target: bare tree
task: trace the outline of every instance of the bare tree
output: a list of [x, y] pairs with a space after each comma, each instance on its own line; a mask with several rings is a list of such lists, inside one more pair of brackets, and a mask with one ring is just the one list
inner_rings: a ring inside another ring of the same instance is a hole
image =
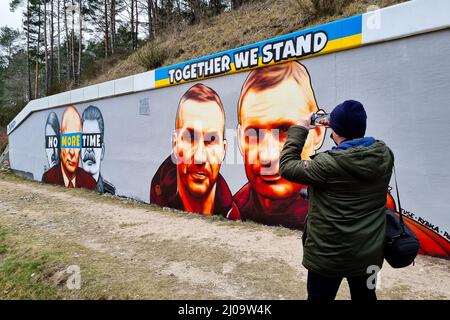
[[147, 0], [147, 5], [148, 23], [148, 30], [149, 38], [150, 40], [154, 38], [154, 34], [153, 15], [153, 0]]
[[135, 0], [135, 4], [136, 20], [135, 24], [136, 30], [135, 29], [134, 49], [136, 49], [138, 45], [138, 41], [139, 23], [139, 17], [138, 4], [138, 0]]
[[49, 0], [51, 1], [50, 14], [50, 72], [49, 70], [50, 75], [49, 84], [51, 88], [53, 85], [54, 80], [53, 76], [54, 72], [54, 0]]
[[233, 9], [235, 9], [242, 5], [244, 2], [244, 0], [232, 0], [231, 3], [232, 10]]
[[30, 5], [30, 0], [27, 0], [27, 17], [26, 21], [27, 25], [27, 33], [26, 31], [27, 37], [27, 71], [28, 91], [28, 99], [31, 100], [32, 98], [31, 76], [30, 57], [30, 18], [31, 14]]
[[110, 21], [111, 45], [111, 52], [114, 56], [115, 53], [116, 43], [116, 25], [115, 27], [116, 20], [115, 15], [116, 17], [116, 0], [111, 0], [111, 6], [110, 10], [111, 12], [110, 17]]
[[44, 0], [44, 13], [43, 11], [44, 17], [44, 46], [45, 66], [45, 84], [46, 94], [48, 94], [49, 88], [49, 69], [48, 56], [47, 27], [47, 0]]
[[66, 57], [67, 77], [69, 82], [71, 79], [71, 59], [70, 55], [71, 51], [70, 49], [69, 34], [68, 22], [67, 13], [68, 6], [67, 4], [67, 0], [64, 0], [64, 22], [65, 26], [66, 42]]
[[83, 11], [82, 0], [79, 0], [79, 43], [78, 62], [78, 68], [77, 85], [81, 84], [80, 83], [81, 75], [81, 67], [82, 49], [82, 42], [83, 32], [82, 34], [83, 26]]
[[134, 23], [134, 8], [135, 8], [134, 4], [134, 0], [131, 0], [131, 15], [130, 19], [131, 25], [131, 34], [132, 44], [132, 48], [135, 49], [135, 45], [134, 38], [135, 40], [134, 34], [135, 30]]
[[36, 55], [35, 74], [35, 98], [36, 100], [39, 96], [39, 62], [40, 48], [40, 44], [41, 38], [40, 40], [41, 26], [41, 6], [39, 3], [38, 10], [38, 33], [36, 47]]
[[57, 51], [58, 59], [57, 63], [58, 73], [58, 82], [61, 83], [61, 59], [60, 55], [61, 39], [60, 17], [60, 0], [58, 0], [57, 3], [57, 26], [58, 32]]
[[158, 19], [157, 2], [157, 0], [153, 0], [151, 1], [152, 6], [153, 18], [153, 37], [157, 36], [156, 35]]
[[71, 3], [72, 4], [71, 9], [72, 26], [71, 33], [71, 58], [72, 70], [73, 80], [75, 83], [76, 79], [75, 59], [75, 11], [74, 0], [72, 0]]
[[108, 57], [109, 45], [109, 37], [108, 18], [108, 1], [106, 0], [104, 0], [104, 10], [105, 28], [105, 57]]

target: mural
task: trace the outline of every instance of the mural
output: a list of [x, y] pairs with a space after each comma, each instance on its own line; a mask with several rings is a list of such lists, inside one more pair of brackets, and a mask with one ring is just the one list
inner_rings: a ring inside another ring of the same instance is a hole
[[69, 106], [64, 111], [60, 126], [55, 112], [49, 113], [45, 128], [46, 150], [48, 164], [48, 168], [42, 176], [42, 182], [64, 186], [70, 188], [84, 188], [97, 191], [102, 193], [106, 192], [114, 194], [115, 190], [114, 186], [102, 178], [100, 171], [101, 163], [103, 159], [105, 151], [105, 145], [103, 141], [104, 131], [104, 123], [102, 115], [99, 109], [93, 105], [86, 108], [81, 117], [75, 106]]
[[44, 170], [46, 171], [54, 166], [59, 165], [60, 161], [59, 136], [60, 130], [60, 126], [59, 121], [57, 116], [55, 112], [50, 112], [47, 118], [45, 129], [45, 145], [48, 164], [44, 166]]
[[225, 180], [219, 172], [226, 151], [225, 128], [225, 116], [222, 102], [216, 92], [202, 84], [196, 84], [187, 91], [180, 100], [176, 114], [175, 127], [172, 137], [173, 152], [162, 164], [151, 181], [150, 202], [163, 206], [207, 215], [218, 214], [233, 220], [240, 219], [236, 204], [232, 200], [231, 192]]
[[[442, 84], [450, 81], [450, 30], [445, 19], [442, 29], [392, 40], [389, 27], [379, 31], [365, 28], [364, 17], [360, 15], [208, 56], [164, 67], [133, 77], [125, 78], [111, 84], [79, 89], [75, 94], [63, 94], [34, 102], [8, 125], [11, 168], [32, 177], [42, 177], [42, 182], [73, 188], [83, 188], [132, 198], [149, 203], [205, 215], [217, 215], [232, 220], [252, 221], [268, 225], [281, 226], [299, 230], [303, 229], [309, 205], [304, 195], [307, 186], [285, 181], [278, 173], [280, 152], [285, 141], [288, 128], [309, 114], [323, 109], [329, 111], [340, 101], [353, 98], [363, 102], [369, 115], [368, 133], [390, 145], [395, 153], [406, 222], [420, 239], [420, 253], [450, 258], [450, 238], [448, 208], [444, 200], [449, 191], [450, 165], [449, 161], [450, 139], [435, 139], [447, 135], [450, 109], [441, 107], [448, 101], [448, 88]], [[301, 158], [307, 159], [333, 146], [324, 126], [310, 130]], [[398, 208], [389, 191], [387, 195], [387, 208]], [[410, 130], [427, 122], [426, 130]], [[378, 32], [389, 32], [381, 38], [375, 37]], [[82, 101], [75, 106], [71, 101]], [[94, 105], [83, 101], [96, 101]]]
[[[308, 200], [303, 196], [307, 186], [289, 182], [278, 174], [280, 153], [287, 137], [287, 129], [311, 113], [320, 110], [312, 80], [306, 67], [298, 61], [291, 61], [249, 71], [239, 86], [240, 90], [234, 90], [236, 104], [226, 106], [234, 109], [232, 123], [236, 127], [237, 146], [243, 161], [239, 170], [243, 170], [246, 178], [233, 194], [221, 171], [228, 147], [225, 131], [227, 127], [226, 108], [220, 96], [213, 88], [202, 83], [191, 85], [182, 93], [172, 119], [174, 125], [171, 130], [164, 129], [166, 141], [171, 145], [170, 154], [154, 156], [159, 159], [159, 165], [151, 174], [151, 178], [147, 185], [149, 191], [149, 202], [157, 205], [207, 215], [219, 215], [231, 220], [253, 221], [259, 223], [302, 230], [308, 210]], [[59, 124], [57, 112], [48, 113], [45, 124], [45, 146], [46, 162], [42, 181], [67, 187], [86, 188], [102, 193], [116, 194], [116, 187], [102, 176], [102, 164], [106, 154], [105, 133], [105, 123], [100, 107], [88, 105], [80, 115], [76, 106], [65, 107]], [[419, 222], [404, 212], [406, 222], [420, 240], [420, 253], [450, 258], [450, 242], [432, 227]], [[309, 159], [322, 150], [327, 128], [319, 126], [310, 131], [302, 155], [302, 159]], [[387, 194], [387, 207], [398, 211], [390, 190]]]
[[[317, 112], [318, 108], [312, 87], [309, 75], [305, 67], [298, 62], [290, 62], [282, 64], [255, 70], [250, 73], [243, 85], [239, 99], [237, 112], [238, 120], [238, 132], [239, 148], [244, 158], [245, 171], [248, 181], [233, 197], [239, 208], [242, 220], [250, 220], [270, 225], [280, 225], [291, 228], [302, 229], [304, 224], [308, 209], [308, 202], [301, 197], [300, 189], [307, 187], [284, 180], [278, 173], [280, 153], [287, 137], [287, 129], [312, 112]], [[302, 155], [302, 159], [308, 159], [321, 147], [325, 133], [325, 127], [317, 127], [309, 133]]]
[[103, 178], [100, 171], [102, 162], [105, 154], [104, 129], [104, 120], [101, 111], [95, 106], [90, 106], [84, 110], [82, 116], [82, 133], [81, 164], [82, 168], [92, 176], [96, 182], [96, 188], [97, 192], [115, 194], [115, 187]]

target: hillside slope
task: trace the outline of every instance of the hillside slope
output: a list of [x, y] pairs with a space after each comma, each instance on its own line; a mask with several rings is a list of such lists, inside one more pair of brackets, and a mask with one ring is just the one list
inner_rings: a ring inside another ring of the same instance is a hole
[[[310, 0], [263, 0], [247, 3], [237, 10], [226, 12], [196, 25], [184, 27], [181, 31], [179, 26], [160, 34], [154, 41], [148, 43], [126, 58], [100, 61], [98, 67], [105, 73], [97, 73], [97, 76], [86, 80], [83, 85], [94, 84], [144, 72], [159, 66], [165, 66], [253, 43], [312, 26], [317, 25], [366, 12], [369, 5], [375, 5], [381, 8], [406, 1], [404, 0], [376, 0], [354, 1], [345, 6], [332, 9], [334, 13], [330, 14], [315, 8]], [[339, 3], [350, 2], [340, 0], [333, 3]]]

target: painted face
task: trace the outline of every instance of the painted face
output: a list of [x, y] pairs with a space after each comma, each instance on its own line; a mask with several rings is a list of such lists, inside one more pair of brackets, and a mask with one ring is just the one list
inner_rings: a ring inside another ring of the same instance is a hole
[[[241, 124], [239, 132], [240, 147], [244, 157], [246, 175], [253, 188], [258, 194], [271, 199], [285, 199], [297, 194], [303, 186], [284, 180], [279, 174], [279, 163], [280, 153], [287, 137], [287, 131], [289, 127], [296, 124], [299, 120], [307, 117], [311, 112], [316, 111], [310, 109], [303, 91], [294, 79], [289, 78], [272, 88], [258, 92], [252, 90], [248, 91], [241, 104]], [[301, 155], [303, 159], [307, 159], [314, 154], [315, 145], [312, 141], [317, 141], [317, 136], [323, 129], [310, 131]]]
[[224, 116], [222, 111], [216, 102], [199, 102], [191, 100], [186, 100], [182, 105], [179, 114], [179, 119], [180, 127], [174, 136], [173, 140], [174, 153], [177, 158], [177, 169], [182, 187], [195, 197], [202, 197], [207, 195], [213, 188], [217, 180], [222, 159], [225, 153], [226, 143], [223, 136], [224, 124]]
[[[82, 165], [83, 169], [89, 173], [97, 179], [100, 171], [100, 167], [102, 158], [103, 146], [103, 141], [100, 145], [96, 145], [95, 142], [89, 141], [87, 142], [90, 147], [83, 147], [81, 150], [81, 155]], [[83, 135], [87, 135], [83, 139], [87, 138], [91, 140], [96, 138], [99, 134], [101, 137], [101, 131], [99, 127], [98, 121], [94, 120], [85, 120], [83, 123]]]
[[[61, 134], [80, 133], [82, 128], [80, 115], [74, 107], [68, 107], [65, 111], [63, 115], [61, 129]], [[61, 160], [64, 167], [66, 171], [70, 173], [74, 173], [78, 166], [79, 161], [80, 149], [78, 148], [61, 148]]]
[[[58, 147], [58, 146], [51, 147], [47, 145], [46, 149], [46, 153], [48, 162], [50, 168], [54, 166], [59, 162]], [[51, 125], [47, 124], [45, 129], [45, 133], [46, 139], [49, 139], [49, 137], [56, 137], [60, 134], [56, 132], [55, 132]], [[46, 141], [46, 144], [48, 144], [48, 141]], [[56, 139], [53, 141], [57, 141]]]

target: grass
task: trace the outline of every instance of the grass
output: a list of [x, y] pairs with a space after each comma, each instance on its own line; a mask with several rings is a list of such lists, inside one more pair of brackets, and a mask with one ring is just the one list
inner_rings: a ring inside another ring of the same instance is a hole
[[[135, 293], [140, 284], [126, 282], [126, 274], [120, 262], [107, 255], [103, 255], [64, 239], [55, 239], [55, 235], [38, 233], [30, 229], [7, 225], [4, 220], [0, 222], [0, 300], [16, 300], [20, 299], [35, 300], [74, 299], [93, 299], [97, 300], [116, 299], [136, 299]], [[70, 274], [68, 268], [73, 265], [79, 266], [81, 273], [81, 289], [70, 290], [67, 286]], [[154, 297], [160, 294], [169, 296], [161, 289], [154, 293]]]
[[[120, 264], [107, 255], [102, 255], [87, 248], [74, 243], [69, 239], [59, 238], [53, 234], [46, 234], [41, 231], [37, 232], [28, 226], [12, 223], [0, 218], [0, 300], [15, 300], [19, 299], [38, 300], [69, 299], [111, 299], [115, 298], [128, 299], [134, 298], [134, 287], [119, 281], [110, 281], [112, 277], [111, 272], [121, 268]], [[74, 265], [79, 266], [81, 273], [81, 288], [77, 290], [68, 289], [67, 285], [70, 275], [68, 267]]]
[[51, 266], [56, 266], [56, 262], [47, 252], [35, 252], [31, 249], [26, 249], [19, 246], [8, 228], [0, 226], [0, 299], [57, 299], [59, 296], [56, 289], [46, 284], [44, 280], [48, 279]]

